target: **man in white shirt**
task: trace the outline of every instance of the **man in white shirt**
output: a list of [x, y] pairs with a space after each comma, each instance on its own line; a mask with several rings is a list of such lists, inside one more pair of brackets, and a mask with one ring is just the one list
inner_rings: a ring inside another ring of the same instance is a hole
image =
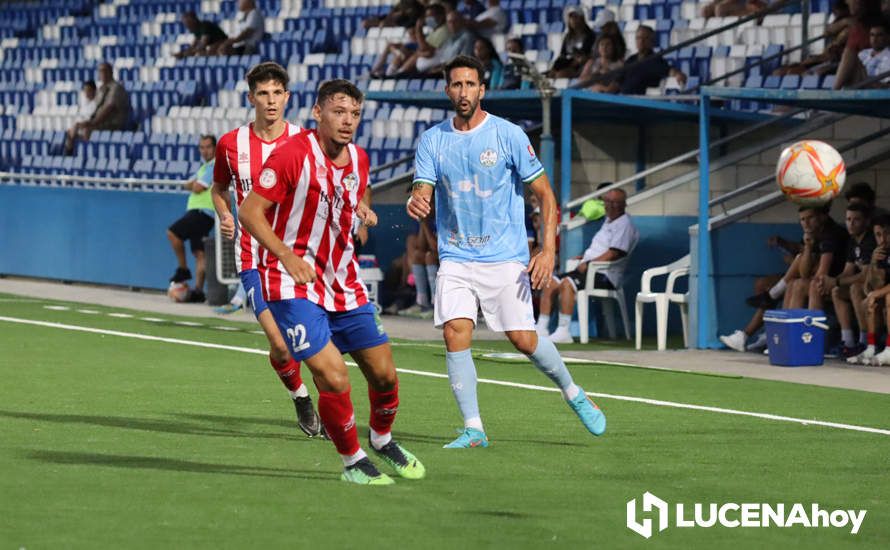
[[95, 112], [98, 106], [97, 89], [96, 83], [92, 80], [88, 80], [83, 83], [77, 114], [77, 118], [76, 122], [88, 121]]
[[868, 77], [876, 76], [885, 72], [890, 71], [890, 48], [888, 48], [888, 31], [885, 23], [881, 23], [872, 26], [869, 30], [869, 37], [871, 48], [865, 49], [859, 52], [858, 57], [863, 66]]
[[480, 13], [474, 18], [466, 20], [466, 27], [477, 35], [484, 38], [491, 39], [492, 35], [505, 33], [509, 23], [507, 14], [504, 9], [500, 6], [500, 0], [488, 0], [488, 8]]
[[259, 44], [265, 33], [264, 16], [256, 7], [256, 0], [239, 0], [239, 12], [236, 18], [236, 28], [234, 36], [220, 42], [216, 50], [216, 55], [249, 55], [257, 53]]
[[[588, 262], [613, 262], [626, 256], [632, 251], [639, 239], [639, 234], [632, 221], [630, 215], [626, 213], [626, 193], [620, 189], [613, 189], [604, 195], [603, 200], [606, 213], [606, 221], [593, 238], [590, 245], [581, 258], [581, 263], [572, 271], [555, 276], [560, 285], [550, 287], [542, 291], [539, 318], [535, 329], [541, 337], [547, 337], [555, 343], [572, 343], [569, 328], [578, 288], [585, 285]], [[604, 271], [597, 271], [595, 278], [595, 288], [615, 289], [620, 285], [624, 270], [624, 265], [612, 265]], [[548, 330], [554, 294], [558, 291], [560, 307], [558, 327], [551, 335]]]

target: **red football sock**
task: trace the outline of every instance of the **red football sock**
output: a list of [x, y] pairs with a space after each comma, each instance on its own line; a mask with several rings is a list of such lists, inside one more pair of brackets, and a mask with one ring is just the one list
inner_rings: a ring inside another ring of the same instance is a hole
[[385, 434], [390, 432], [397, 412], [399, 403], [398, 392], [398, 383], [392, 390], [385, 392], [378, 392], [374, 390], [369, 386], [368, 391], [370, 406], [370, 419], [369, 424], [372, 429], [379, 434]]
[[284, 365], [279, 365], [269, 356], [270, 363], [282, 381], [286, 388], [290, 391], [295, 391], [303, 384], [300, 372], [300, 363], [292, 358]]
[[885, 344], [886, 346], [890, 346], [890, 333], [888, 333], [887, 338]]
[[342, 393], [337, 393], [320, 391], [318, 401], [318, 412], [329, 438], [332, 440], [338, 452], [342, 455], [353, 455], [359, 451], [360, 447], [358, 439], [353, 407], [350, 397], [350, 389]]
[[866, 341], [867, 345], [872, 345], [873, 347], [876, 343], [876, 337], [875, 333], [871, 332], [867, 332], [866, 337]]

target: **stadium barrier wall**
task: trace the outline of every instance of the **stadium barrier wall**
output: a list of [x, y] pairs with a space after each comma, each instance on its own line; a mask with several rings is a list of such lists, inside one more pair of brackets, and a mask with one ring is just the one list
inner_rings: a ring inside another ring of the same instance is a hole
[[[130, 191], [107, 191], [3, 185], [0, 189], [0, 202], [4, 207], [4, 215], [0, 221], [0, 274], [164, 290], [175, 265], [175, 259], [165, 235], [166, 228], [184, 212], [187, 196], [183, 193], [161, 193]], [[754, 276], [785, 272], [780, 253], [766, 248], [766, 237], [776, 233], [797, 241], [800, 232], [798, 224], [739, 223], [720, 229], [713, 236], [719, 326], [722, 333], [744, 325], [752, 311], [743, 304], [743, 297], [750, 295]], [[668, 263], [688, 253], [688, 227], [696, 221], [692, 216], [643, 216], [633, 216], [641, 237], [627, 268], [625, 291], [632, 319], [634, 301], [643, 269]], [[404, 252], [405, 237], [418, 227], [405, 213], [403, 204], [380, 204], [375, 207], [380, 223], [372, 232], [364, 253], [375, 254], [382, 269], [387, 269], [392, 261]], [[571, 251], [581, 254], [602, 223], [597, 221], [565, 234]], [[647, 333], [654, 334], [654, 312], [647, 310], [645, 328]], [[674, 312], [670, 314], [671, 332], [680, 333], [679, 316]]]

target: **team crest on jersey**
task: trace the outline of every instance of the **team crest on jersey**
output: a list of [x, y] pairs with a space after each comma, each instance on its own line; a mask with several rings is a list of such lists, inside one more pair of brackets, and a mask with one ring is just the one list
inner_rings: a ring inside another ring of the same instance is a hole
[[528, 145], [528, 147], [527, 148], [531, 158], [535, 158], [536, 154], [535, 153], [534, 147], [533, 149], [532, 145]]
[[480, 163], [485, 167], [491, 167], [495, 165], [497, 161], [498, 157], [496, 150], [491, 149], [487, 149], [480, 154]]
[[342, 183], [345, 188], [348, 192], [352, 192], [356, 189], [358, 182], [358, 178], [352, 172], [343, 178]]
[[265, 168], [261, 173], [258, 181], [260, 186], [267, 189], [271, 189], [277, 182], [277, 176], [274, 170], [270, 168]]

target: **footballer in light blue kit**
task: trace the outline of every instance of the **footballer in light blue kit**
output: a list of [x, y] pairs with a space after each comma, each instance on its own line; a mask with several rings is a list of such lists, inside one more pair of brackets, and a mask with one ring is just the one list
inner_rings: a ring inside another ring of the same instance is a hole
[[[547, 176], [522, 128], [479, 108], [486, 89], [481, 80], [485, 70], [477, 59], [459, 55], [445, 66], [446, 92], [457, 114], [423, 133], [416, 151], [414, 187], [407, 205], [408, 214], [419, 220], [431, 213], [431, 199], [435, 199], [440, 265], [437, 277], [434, 316], [435, 326], [442, 326], [446, 347], [446, 363], [453, 392], [464, 421], [464, 430], [446, 448], [486, 447], [488, 443], [479, 410], [476, 391], [477, 379], [471, 348], [477, 312], [480, 308], [490, 329], [504, 332], [513, 345], [560, 388], [566, 401], [592, 435], [602, 435], [606, 427], [605, 415], [576, 385], [553, 343], [535, 333], [531, 293], [550, 284], [555, 259], [556, 201]], [[541, 251], [530, 259], [525, 226], [524, 194], [527, 185], [541, 203], [543, 242]]]

